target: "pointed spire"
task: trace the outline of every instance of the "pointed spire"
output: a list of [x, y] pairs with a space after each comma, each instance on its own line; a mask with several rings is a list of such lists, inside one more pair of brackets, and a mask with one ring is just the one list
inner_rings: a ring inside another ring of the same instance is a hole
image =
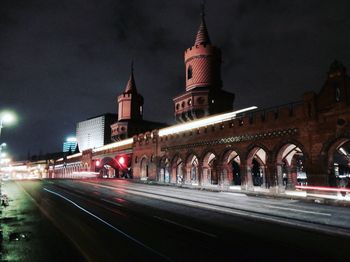
[[198, 30], [195, 42], [195, 45], [206, 44], [211, 44], [208, 32], [205, 21], [205, 4], [203, 0], [201, 7], [202, 7], [201, 16], [201, 23]]
[[137, 93], [136, 85], [135, 83], [134, 76], [133, 71], [134, 73], [133, 61], [132, 59], [131, 66], [131, 72], [130, 77], [127, 83], [126, 88], [124, 92], [125, 93]]

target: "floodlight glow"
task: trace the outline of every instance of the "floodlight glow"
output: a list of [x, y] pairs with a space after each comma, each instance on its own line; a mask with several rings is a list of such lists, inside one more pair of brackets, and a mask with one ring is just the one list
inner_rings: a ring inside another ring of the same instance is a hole
[[0, 146], [1, 147], [6, 147], [8, 145], [6, 143], [2, 143]]
[[118, 162], [122, 165], [124, 165], [125, 161], [125, 158], [124, 157], [120, 157], [118, 160]]
[[4, 152], [0, 154], [1, 157], [3, 158], [7, 156], [7, 153]]
[[6, 112], [2, 112], [0, 117], [1, 119], [1, 124], [10, 124], [14, 122], [15, 122], [16, 118], [15, 114], [9, 111], [4, 111]]
[[237, 114], [256, 109], [258, 108], [255, 106], [251, 106], [253, 107], [250, 107], [235, 111], [218, 115], [212, 116], [205, 118], [197, 120], [192, 121], [187, 123], [175, 125], [167, 128], [160, 129], [158, 133], [160, 137], [176, 133], [184, 132], [193, 129], [215, 124], [230, 120], [235, 118]]
[[102, 146], [98, 148], [93, 149], [93, 152], [99, 152], [101, 151], [110, 149], [119, 147], [131, 144], [133, 143], [133, 139], [131, 138], [127, 139], [124, 140], [120, 141], [119, 141], [105, 145], [106, 146]]

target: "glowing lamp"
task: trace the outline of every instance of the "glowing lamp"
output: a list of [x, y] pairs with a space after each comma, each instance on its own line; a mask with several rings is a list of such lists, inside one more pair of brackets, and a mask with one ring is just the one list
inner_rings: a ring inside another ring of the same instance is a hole
[[125, 163], [125, 158], [124, 157], [120, 157], [118, 160], [119, 164], [124, 165]]
[[2, 124], [10, 124], [14, 122], [15, 122], [16, 119], [15, 114], [9, 111], [8, 111], [1, 113], [1, 120]]
[[96, 161], [96, 166], [100, 166], [100, 164], [101, 164], [99, 160]]

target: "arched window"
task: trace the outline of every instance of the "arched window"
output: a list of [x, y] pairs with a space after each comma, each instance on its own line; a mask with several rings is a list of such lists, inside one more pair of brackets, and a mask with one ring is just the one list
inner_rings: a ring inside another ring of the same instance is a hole
[[192, 66], [190, 65], [187, 70], [187, 78], [188, 80], [192, 78], [192, 72], [193, 74], [192, 70]]

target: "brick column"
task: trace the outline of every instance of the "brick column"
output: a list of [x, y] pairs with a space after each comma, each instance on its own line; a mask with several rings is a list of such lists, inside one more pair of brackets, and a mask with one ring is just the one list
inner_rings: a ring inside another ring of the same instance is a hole
[[242, 160], [241, 165], [241, 176], [242, 180], [241, 187], [243, 190], [252, 190], [254, 189], [253, 184], [251, 173], [251, 165], [248, 165], [245, 161], [243, 162]]

